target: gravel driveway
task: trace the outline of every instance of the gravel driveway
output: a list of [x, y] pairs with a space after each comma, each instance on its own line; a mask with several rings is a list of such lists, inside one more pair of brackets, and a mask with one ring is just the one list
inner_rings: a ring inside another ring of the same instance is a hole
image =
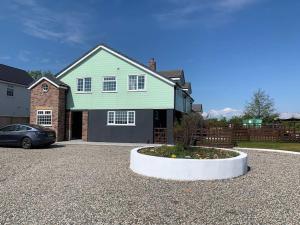
[[0, 224], [145, 224], [274, 224], [300, 224], [300, 156], [276, 153], [248, 151], [251, 169], [247, 175], [230, 180], [218, 181], [184, 182], [167, 181], [139, 176], [129, 170], [129, 154], [131, 147], [108, 146], [69, 145], [65, 146], [57, 146], [50, 149], [41, 149], [25, 150], [14, 148], [0, 148]]

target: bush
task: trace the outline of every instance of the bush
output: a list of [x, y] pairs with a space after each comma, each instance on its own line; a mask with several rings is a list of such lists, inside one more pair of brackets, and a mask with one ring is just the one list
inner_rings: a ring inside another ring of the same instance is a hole
[[184, 115], [180, 121], [176, 121], [174, 127], [174, 138], [175, 142], [181, 146], [186, 149], [189, 146], [194, 144], [193, 141], [193, 136], [200, 127], [202, 122], [202, 116], [198, 113], [192, 113]]

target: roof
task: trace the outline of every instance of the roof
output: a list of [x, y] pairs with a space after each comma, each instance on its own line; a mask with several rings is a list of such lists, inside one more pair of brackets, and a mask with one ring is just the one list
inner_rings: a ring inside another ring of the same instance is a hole
[[27, 72], [21, 69], [16, 68], [9, 66], [1, 64], [0, 65], [0, 80], [3, 81], [18, 84], [22, 85], [27, 86], [31, 83], [32, 83], [33, 79]]
[[43, 80], [46, 80], [51, 83], [55, 86], [59, 88], [68, 88], [68, 85], [67, 85], [55, 77], [50, 75], [45, 75], [39, 79], [31, 84], [29, 88], [27, 89], [31, 89]]
[[180, 78], [180, 79], [184, 77], [184, 71], [181, 69], [177, 69], [175, 70], [159, 71], [158, 73], [163, 76], [169, 79], [174, 78]]
[[187, 89], [190, 94], [192, 93], [191, 84], [190, 82], [186, 82], [186, 84], [185, 82], [183, 86], [182, 84], [182, 88], [184, 89]]
[[186, 82], [183, 86], [182, 84], [182, 88], [185, 89], [191, 89], [191, 83], [190, 82]]
[[102, 44], [101, 44], [99, 45], [98, 45], [86, 53], [79, 58], [74, 61], [69, 65], [59, 72], [57, 73], [56, 77], [58, 78], [62, 76], [67, 72], [73, 68], [81, 62], [90, 56], [95, 52], [100, 49], [103, 49], [112, 54], [120, 58], [129, 63], [134, 65], [160, 79], [173, 86], [176, 84], [172, 81], [173, 80], [168, 79], [155, 71], [152, 70], [147, 66], [129, 57], [124, 54], [117, 51], [111, 48], [106, 45]]
[[202, 104], [193, 104], [192, 106], [192, 110], [196, 112], [202, 112], [203, 108], [202, 110]]

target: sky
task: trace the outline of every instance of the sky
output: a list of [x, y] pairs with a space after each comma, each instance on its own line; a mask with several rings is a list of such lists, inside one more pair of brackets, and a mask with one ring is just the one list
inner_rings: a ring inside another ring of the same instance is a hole
[[0, 15], [0, 63], [13, 66], [27, 70], [49, 70], [55, 73], [98, 44], [103, 43], [145, 64], [154, 56], [158, 70], [164, 70], [182, 68], [185, 72], [185, 79], [192, 82], [193, 97], [196, 103], [202, 103], [206, 113], [218, 116], [222, 115], [229, 116], [241, 114], [245, 105], [250, 99], [254, 91], [261, 88], [274, 99], [275, 105], [278, 112], [300, 112], [299, 95], [300, 73], [300, 0], [155, 0], [150, 1], [142, 0], [87, 0], [83, 1], [67, 0], [54, 1], [48, 0], [1, 0]]

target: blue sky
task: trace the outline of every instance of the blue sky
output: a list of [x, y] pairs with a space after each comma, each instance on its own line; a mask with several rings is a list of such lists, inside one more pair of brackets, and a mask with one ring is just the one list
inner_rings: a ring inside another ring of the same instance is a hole
[[256, 89], [262, 88], [274, 99], [279, 112], [300, 112], [299, 100], [300, 66], [300, 1], [294, 0], [279, 1], [275, 0], [137, 0], [128, 1], [122, 0], [51, 1], [43, 0], [1, 0], [0, 23], [1, 28], [0, 43], [0, 63], [6, 64], [29, 70], [50, 70], [55, 73], [84, 53], [99, 43], [104, 43], [134, 58], [143, 63], [147, 63], [150, 57], [154, 57], [157, 62], [158, 70], [181, 68], [185, 70], [186, 79], [192, 82], [195, 101], [203, 104], [205, 111], [217, 114], [227, 113], [232, 114], [239, 113]]

